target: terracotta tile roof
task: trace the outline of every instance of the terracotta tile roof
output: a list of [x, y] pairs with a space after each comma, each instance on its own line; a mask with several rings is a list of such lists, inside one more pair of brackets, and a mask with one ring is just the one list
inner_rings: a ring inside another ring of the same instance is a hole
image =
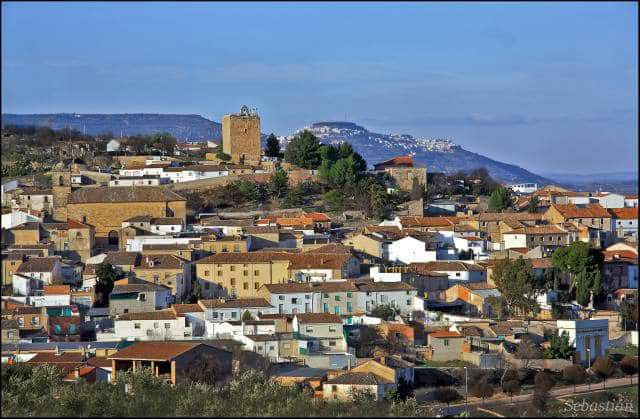
[[328, 222], [332, 220], [324, 213], [316, 212], [305, 213], [305, 217], [310, 218], [312, 221], [317, 222]]
[[358, 385], [381, 385], [394, 383], [391, 381], [372, 373], [356, 372], [347, 372], [327, 381], [327, 384], [331, 384]]
[[250, 226], [252, 227], [247, 227], [243, 228], [243, 232], [248, 235], [255, 234], [277, 234], [279, 231], [277, 227], [275, 226]]
[[476, 283], [470, 282], [466, 283], [463, 283], [455, 284], [465, 288], [466, 288], [470, 290], [479, 290], [496, 289], [496, 286], [488, 284], [487, 282], [478, 282]]
[[202, 307], [198, 304], [172, 304], [171, 308], [177, 315], [181, 314], [197, 312], [203, 312], [203, 311]]
[[178, 270], [182, 270], [184, 266], [184, 261], [180, 258], [174, 255], [170, 254], [154, 254], [152, 255], [145, 255], [140, 258], [140, 262], [135, 269], [138, 270], [156, 270], [161, 269]]
[[351, 254], [337, 253], [321, 253], [311, 251], [300, 254], [290, 254], [290, 262], [289, 269], [342, 269], [348, 262], [352, 258]]
[[237, 299], [211, 299], [199, 300], [198, 304], [206, 308], [211, 309], [227, 309], [238, 308], [261, 307], [273, 307], [268, 301], [263, 298], [241, 298]]
[[35, 272], [51, 272], [54, 270], [55, 264], [60, 262], [59, 257], [43, 257], [41, 258], [30, 258], [21, 264], [16, 271], [16, 273]]
[[53, 194], [52, 189], [48, 189], [35, 187], [25, 186], [21, 186], [18, 188], [22, 191], [21, 195], [51, 195]]
[[638, 195], [625, 195], [624, 198], [630, 200], [636, 199], [636, 200], [638, 199]]
[[312, 249], [306, 251], [307, 254], [311, 253], [316, 254], [345, 254], [350, 255], [352, 252], [352, 248], [339, 243], [332, 243]]
[[129, 223], [136, 222], [140, 223], [141, 222], [146, 223], [150, 223], [153, 218], [152, 216], [148, 215], [139, 215], [130, 218], [124, 221]]
[[614, 250], [610, 251], [604, 251], [602, 252], [605, 262], [626, 262], [634, 264], [638, 264], [638, 255], [632, 251], [624, 250]]
[[530, 259], [533, 269], [546, 269], [551, 268], [553, 267], [552, 260], [551, 258], [533, 258], [535, 259]]
[[387, 233], [387, 232], [400, 234], [401, 232], [400, 228], [395, 226], [382, 226], [372, 225], [368, 225], [364, 227], [364, 231], [366, 232], [373, 233]]
[[296, 314], [295, 317], [297, 317], [299, 323], [305, 324], [309, 324], [332, 323], [330, 324], [339, 323], [343, 323], [339, 315], [328, 313], [305, 313], [303, 314]]
[[623, 220], [637, 220], [639, 211], [638, 207], [629, 207], [625, 208], [609, 208], [608, 210], [612, 217]]
[[164, 187], [152, 186], [147, 186], [143, 187], [102, 187], [80, 188], [70, 194], [69, 203], [73, 204], [82, 203], [102, 203], [135, 202], [153, 202], [176, 201], [185, 201], [186, 199], [178, 194]]
[[403, 228], [412, 227], [445, 227], [452, 226], [456, 223], [450, 219], [456, 217], [430, 217], [408, 216], [400, 216], [400, 222]]
[[27, 222], [11, 228], [10, 230], [14, 231], [15, 230], [39, 230], [40, 228], [40, 223], [38, 222]]
[[438, 338], [461, 338], [463, 337], [460, 333], [456, 332], [441, 330], [440, 330], [430, 333], [429, 332], [429, 337]]
[[543, 220], [543, 214], [539, 213], [492, 213], [484, 212], [486, 213], [481, 213], [471, 218], [478, 220], [479, 221], [488, 222], [503, 221], [507, 220], [526, 221], [539, 221]]
[[149, 312], [131, 313], [127, 313], [119, 315], [116, 319], [116, 321], [124, 321], [147, 320], [175, 320], [177, 316], [173, 310], [169, 309], [159, 310]]
[[1, 322], [1, 328], [4, 330], [15, 329], [19, 329], [19, 327], [17, 321], [12, 319], [2, 319]]
[[476, 326], [461, 326], [463, 327], [459, 327], [460, 332], [462, 336], [476, 336], [480, 337], [484, 336], [484, 333], [482, 329]]
[[70, 295], [71, 293], [71, 289], [70, 285], [45, 285], [43, 288], [44, 295]]
[[397, 156], [385, 161], [374, 164], [375, 170], [380, 170], [381, 168], [392, 167], [414, 167], [413, 159], [412, 155], [406, 155], [404, 156]]
[[111, 368], [112, 366], [112, 362], [106, 357], [91, 357], [87, 359], [87, 364], [91, 366], [102, 368]]
[[[84, 366], [73, 370], [69, 372], [63, 380], [67, 381], [74, 380], [79, 377], [79, 378], [83, 378], [88, 379], [88, 383], [89, 382], [95, 381], [95, 377], [90, 377], [95, 374], [95, 366]], [[76, 370], [78, 376], [76, 376]]]
[[552, 204], [551, 206], [560, 212], [565, 218], [611, 218], [611, 214], [603, 207], [599, 204], [588, 204], [584, 206], [579, 206], [572, 204]]
[[195, 264], [228, 263], [245, 263], [249, 262], [256, 263], [266, 263], [277, 260], [279, 261], [286, 260], [290, 260], [288, 254], [281, 252], [266, 251], [264, 252], [250, 252], [228, 253], [219, 253], [200, 259]]
[[18, 307], [13, 308], [12, 313], [19, 315], [34, 314], [41, 314], [42, 312], [42, 308], [40, 307], [24, 306], [18, 306]]
[[151, 224], [156, 225], [182, 225], [184, 221], [180, 218], [174, 217], [162, 217], [160, 218], [154, 218], [151, 222]]
[[108, 359], [125, 360], [143, 360], [166, 361], [170, 361], [178, 356], [199, 346], [204, 345], [218, 351], [222, 350], [203, 343], [169, 342], [165, 342], [149, 341], [147, 342], [137, 342], [130, 346], [108, 357]]
[[567, 234], [567, 231], [555, 225], [546, 225], [542, 226], [528, 226], [514, 229], [514, 230], [504, 233], [505, 235], [510, 234], [523, 234], [530, 235]]
[[30, 359], [27, 363], [37, 364], [44, 363], [52, 364], [59, 363], [70, 363], [75, 364], [84, 362], [82, 353], [76, 352], [62, 352], [59, 354], [52, 352], [39, 352], [34, 357]]
[[143, 283], [123, 284], [115, 284], [111, 293], [113, 295], [137, 292], [155, 292], [166, 291], [170, 289], [161, 285], [157, 285], [152, 283], [142, 282]]
[[103, 261], [103, 263], [114, 265], [123, 266], [136, 265], [136, 263], [140, 257], [139, 253], [135, 252], [129, 252], [120, 251], [116, 252], [109, 252]]
[[360, 291], [369, 292], [399, 291], [409, 291], [416, 290], [416, 288], [404, 282], [384, 282], [364, 281], [362, 282], [356, 282], [356, 286]]
[[77, 221], [72, 219], [68, 219], [67, 223], [69, 229], [90, 229], [91, 227], [90, 225], [83, 223]]
[[485, 268], [479, 265], [474, 264], [455, 261], [433, 261], [435, 262], [416, 263], [412, 263], [408, 265], [410, 269], [417, 272], [427, 271], [485, 271]]

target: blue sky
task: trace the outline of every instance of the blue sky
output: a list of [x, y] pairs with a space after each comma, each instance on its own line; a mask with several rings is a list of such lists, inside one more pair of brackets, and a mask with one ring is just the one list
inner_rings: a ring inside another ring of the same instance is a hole
[[349, 120], [382, 133], [408, 133], [423, 137], [450, 138], [467, 149], [538, 172], [565, 172], [584, 173], [636, 170], [638, 150], [637, 4], [633, 3], [270, 3], [2, 3], [2, 111], [8, 113], [44, 113], [67, 112], [90, 113], [196, 113], [215, 120], [245, 104], [259, 108], [264, 132], [286, 133], [319, 120]]

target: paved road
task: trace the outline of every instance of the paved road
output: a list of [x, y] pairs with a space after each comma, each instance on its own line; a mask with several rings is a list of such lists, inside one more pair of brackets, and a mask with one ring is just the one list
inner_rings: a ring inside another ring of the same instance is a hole
[[[561, 397], [581, 393], [605, 391], [611, 388], [622, 387], [631, 385], [631, 381], [629, 377], [611, 379], [607, 380], [604, 389], [602, 383], [589, 384], [577, 385], [574, 393], [574, 386], [563, 387], [550, 390], [550, 394], [554, 397]], [[512, 399], [503, 393], [499, 393], [491, 399], [485, 400], [484, 405], [480, 399], [473, 397], [469, 397], [468, 408], [471, 410], [477, 407], [482, 407], [490, 409], [492, 407], [504, 404], [513, 404], [525, 402], [532, 398], [533, 393], [529, 393], [516, 396]], [[466, 408], [465, 403], [450, 405], [444, 412], [448, 415], [452, 415], [462, 413]], [[633, 384], [638, 385], [638, 374], [633, 377]]]

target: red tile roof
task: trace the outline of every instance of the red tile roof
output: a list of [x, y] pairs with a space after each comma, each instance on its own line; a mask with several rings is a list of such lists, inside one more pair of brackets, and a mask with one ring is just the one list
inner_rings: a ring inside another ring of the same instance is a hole
[[71, 293], [71, 289], [70, 285], [45, 285], [43, 288], [44, 295], [70, 295]]
[[429, 337], [438, 338], [459, 338], [463, 337], [460, 333], [456, 332], [446, 331], [442, 330], [438, 330], [429, 334]]
[[556, 208], [564, 217], [569, 218], [611, 218], [611, 214], [603, 207], [599, 204], [588, 204], [584, 206], [579, 206], [572, 204], [553, 204], [552, 207]]
[[630, 208], [632, 207], [628, 207], [626, 208], [609, 208], [608, 210], [612, 217], [617, 219], [628, 220], [638, 219], [639, 207]]

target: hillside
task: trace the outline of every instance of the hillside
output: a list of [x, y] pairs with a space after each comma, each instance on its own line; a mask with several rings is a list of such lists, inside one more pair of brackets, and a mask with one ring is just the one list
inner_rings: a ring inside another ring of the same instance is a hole
[[159, 132], [168, 132], [180, 140], [203, 141], [221, 138], [221, 125], [198, 115], [148, 114], [26, 114], [22, 115], [14, 114], [2, 114], [2, 127], [9, 124], [22, 125], [49, 126], [53, 129], [59, 129], [67, 127], [92, 135], [111, 132], [114, 136], [144, 134]]
[[[305, 128], [313, 132], [323, 143], [338, 143], [342, 141], [349, 141], [354, 147], [367, 161], [370, 167], [377, 162], [383, 161], [399, 155], [413, 154], [415, 163], [426, 166], [430, 172], [438, 172], [453, 173], [459, 170], [468, 171], [476, 168], [485, 167], [494, 178], [508, 183], [519, 182], [535, 182], [542, 185], [552, 183], [551, 180], [528, 171], [518, 166], [497, 161], [476, 153], [466, 150], [448, 139], [424, 139], [405, 134], [382, 134], [370, 132], [366, 128], [350, 122], [319, 122]], [[283, 143], [287, 143], [293, 135], [281, 139]]]

